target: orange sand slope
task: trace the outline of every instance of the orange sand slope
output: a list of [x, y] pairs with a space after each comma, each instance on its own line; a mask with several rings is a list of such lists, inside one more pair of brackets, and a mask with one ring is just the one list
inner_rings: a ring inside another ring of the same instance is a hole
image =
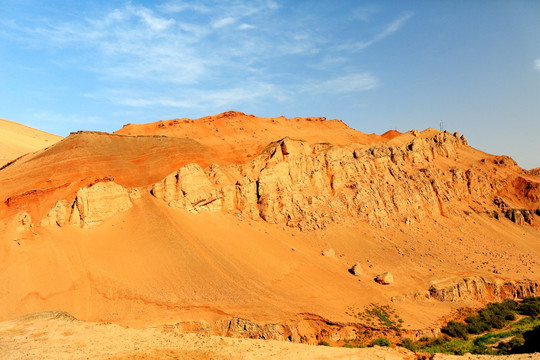
[[55, 135], [19, 124], [8, 120], [0, 119], [0, 166], [7, 162], [27, 153], [32, 152], [53, 144], [60, 140], [60, 136]]
[[321, 117], [307, 118], [264, 118], [233, 111], [229, 111], [215, 116], [209, 116], [194, 120], [185, 118], [162, 121], [140, 125], [128, 124], [114, 133], [129, 135], [163, 135], [173, 137], [197, 139], [202, 144], [214, 149], [214, 157], [229, 162], [236, 162], [241, 163], [259, 154], [266, 145], [273, 141], [286, 137], [304, 140], [310, 142], [330, 142], [336, 145], [351, 143], [366, 144], [372, 142], [385, 142], [386, 138], [373, 134], [369, 135], [350, 128], [340, 120], [327, 120]]
[[211, 164], [210, 151], [195, 140], [171, 138], [162, 136], [142, 136], [132, 137], [96, 132], [79, 132], [74, 133], [49, 148], [24, 156], [2, 170], [0, 177], [0, 196], [4, 200], [10, 199], [11, 207], [8, 209], [5, 202], [0, 207], [0, 215], [6, 211], [22, 209], [41, 216], [58, 199], [72, 196], [78, 189], [104, 178], [113, 179], [121, 185], [130, 187], [148, 185], [161, 179], [174, 170], [188, 163], [196, 162], [204, 166]]
[[[388, 304], [404, 319], [404, 327], [412, 337], [430, 333], [456, 306], [473, 305], [505, 297], [516, 297], [540, 293], [540, 178], [519, 168], [511, 158], [486, 154], [471, 148], [459, 134], [442, 133], [432, 129], [404, 133], [388, 132], [384, 137], [359, 133], [336, 121], [260, 118], [232, 112], [205, 118], [125, 126], [119, 134], [83, 132], [73, 134], [49, 148], [24, 156], [0, 171], [0, 283], [0, 319], [4, 320], [32, 312], [64, 310], [83, 320], [104, 321], [140, 326], [173, 322], [186, 330], [317, 343], [321, 339], [339, 342], [370, 326], [350, 315], [371, 303]], [[384, 286], [373, 281], [377, 275], [389, 271], [394, 275], [395, 282]], [[362, 270], [355, 276], [348, 270], [357, 262]]]

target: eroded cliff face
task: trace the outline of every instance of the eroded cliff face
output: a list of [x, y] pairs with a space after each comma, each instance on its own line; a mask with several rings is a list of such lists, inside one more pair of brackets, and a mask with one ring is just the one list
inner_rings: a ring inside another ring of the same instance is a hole
[[117, 184], [111, 179], [102, 179], [89, 187], [81, 188], [77, 193], [75, 199], [69, 202], [65, 200], [58, 200], [54, 207], [48, 212], [46, 216], [41, 222], [41, 226], [56, 225], [61, 227], [68, 224], [88, 228], [95, 227], [116, 214], [128, 210], [133, 206], [132, 202], [141, 196], [137, 189], [133, 189], [129, 190]]
[[[165, 201], [169, 206], [194, 212], [209, 211], [236, 211], [246, 217], [308, 230], [323, 228], [331, 222], [365, 221], [377, 227], [385, 227], [394, 222], [412, 223], [428, 216], [450, 216], [466, 211], [489, 212], [498, 218], [499, 211], [516, 223], [533, 223], [535, 210], [516, 209], [506, 203], [502, 209], [498, 201], [500, 193], [516, 188], [514, 192], [527, 190], [533, 207], [539, 203], [534, 194], [530, 195], [537, 185], [524, 178], [520, 181], [498, 174], [496, 168], [499, 164], [493, 164], [488, 170], [458, 167], [459, 150], [467, 144], [463, 136], [442, 132], [430, 137], [417, 137], [405, 145], [392, 146], [387, 144], [334, 146], [324, 143], [312, 144], [287, 138], [271, 144], [256, 158], [244, 165], [235, 165], [222, 169], [215, 164], [204, 170], [196, 164], [187, 165], [152, 186], [151, 195]], [[504, 166], [518, 167], [507, 160]], [[437, 157], [447, 159], [441, 163], [436, 162]]]
[[538, 296], [540, 292], [539, 282], [533, 280], [507, 281], [502, 279], [488, 278], [477, 276], [463, 278], [457, 281], [437, 283], [432, 285], [429, 289], [429, 297], [442, 301], [457, 302], [462, 300], [499, 301], [505, 299], [520, 299], [530, 296]]
[[[324, 229], [329, 223], [351, 223], [362, 221], [377, 227], [385, 227], [398, 222], [409, 224], [421, 221], [424, 217], [453, 216], [470, 212], [486, 213], [498, 219], [505, 217], [518, 224], [532, 224], [540, 214], [540, 182], [520, 169], [512, 159], [504, 156], [487, 158], [466, 164], [461, 161], [460, 154], [475, 151], [467, 146], [465, 138], [456, 134], [427, 130], [421, 133], [414, 131], [404, 135], [406, 141], [392, 140], [386, 143], [335, 145], [324, 143], [313, 143], [287, 138], [271, 143], [256, 157], [246, 163], [221, 166], [214, 164], [204, 168], [196, 163], [187, 164], [153, 185], [129, 190], [107, 178], [97, 179], [95, 183], [80, 189], [73, 199], [59, 199], [42, 220], [41, 224], [63, 226], [69, 224], [85, 227], [95, 227], [118, 212], [129, 210], [134, 198], [147, 193], [166, 202], [170, 207], [183, 209], [192, 212], [217, 211], [233, 212], [241, 216], [274, 224], [284, 224], [304, 230]], [[15, 197], [9, 197], [5, 204], [15, 206], [25, 210]], [[17, 223], [21, 231], [30, 229], [22, 220]], [[38, 196], [38, 192], [32, 192], [27, 196]]]

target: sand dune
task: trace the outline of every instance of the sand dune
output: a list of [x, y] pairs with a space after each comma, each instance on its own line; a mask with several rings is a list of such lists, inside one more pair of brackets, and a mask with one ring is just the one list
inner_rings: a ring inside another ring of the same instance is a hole
[[0, 166], [18, 157], [27, 153], [32, 152], [51, 145], [55, 143], [61, 139], [62, 137], [22, 125], [18, 123], [2, 119], [0, 119]]

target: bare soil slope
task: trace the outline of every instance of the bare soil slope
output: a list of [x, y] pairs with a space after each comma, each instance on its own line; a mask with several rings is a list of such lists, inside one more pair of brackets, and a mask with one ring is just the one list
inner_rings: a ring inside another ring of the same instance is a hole
[[351, 128], [339, 120], [327, 120], [321, 117], [307, 118], [265, 118], [234, 111], [230, 111], [217, 115], [204, 117], [199, 119], [189, 119], [185, 118], [161, 121], [141, 125], [131, 124], [126, 125], [114, 133], [129, 135], [162, 135], [173, 137], [196, 139], [214, 150], [214, 158], [223, 160], [227, 162], [242, 163], [258, 155], [267, 144], [285, 137], [300, 139], [310, 142], [330, 142], [336, 145], [351, 143], [366, 144], [372, 142], [385, 142], [387, 138], [373, 134], [368, 135]]
[[19, 124], [8, 120], [0, 119], [0, 166], [24, 154], [35, 151], [53, 144], [62, 139], [62, 137]]

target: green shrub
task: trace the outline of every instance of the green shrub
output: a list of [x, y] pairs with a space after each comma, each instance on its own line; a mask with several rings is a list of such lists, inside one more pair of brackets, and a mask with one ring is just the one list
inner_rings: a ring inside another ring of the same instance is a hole
[[515, 347], [523, 345], [525, 341], [523, 335], [517, 335], [507, 342], [510, 348], [511, 349]]
[[401, 344], [399, 345], [411, 351], [416, 352], [418, 348], [417, 344], [412, 340], [408, 338], [403, 338]]
[[324, 340], [320, 340], [318, 344], [318, 345], [323, 346], [331, 346], [328, 342]]
[[540, 297], [528, 297], [523, 299], [522, 303], [518, 306], [517, 310], [520, 314], [529, 316], [534, 317], [538, 316], [540, 313]]
[[467, 324], [467, 332], [470, 334], [479, 334], [494, 328], [499, 329], [503, 328], [508, 322], [508, 321], [515, 320], [515, 316], [514, 312], [518, 306], [516, 302], [512, 300], [506, 300], [500, 303], [490, 303], [483, 309], [479, 310], [477, 315], [467, 317], [465, 321]]
[[466, 325], [462, 323], [454, 321], [449, 321], [445, 326], [441, 328], [441, 332], [448, 335], [452, 337], [457, 337], [465, 339], [467, 339], [467, 334], [468, 330]]
[[391, 345], [390, 341], [386, 338], [385, 337], [381, 337], [376, 339], [372, 341], [371, 340], [370, 346], [389, 346]]
[[435, 337], [437, 338], [430, 339], [425, 345], [425, 347], [435, 347], [443, 345], [451, 341], [450, 340], [448, 337]]
[[343, 346], [345, 348], [365, 348], [366, 346], [365, 344], [361, 343], [351, 343], [348, 341], [347, 340]]

